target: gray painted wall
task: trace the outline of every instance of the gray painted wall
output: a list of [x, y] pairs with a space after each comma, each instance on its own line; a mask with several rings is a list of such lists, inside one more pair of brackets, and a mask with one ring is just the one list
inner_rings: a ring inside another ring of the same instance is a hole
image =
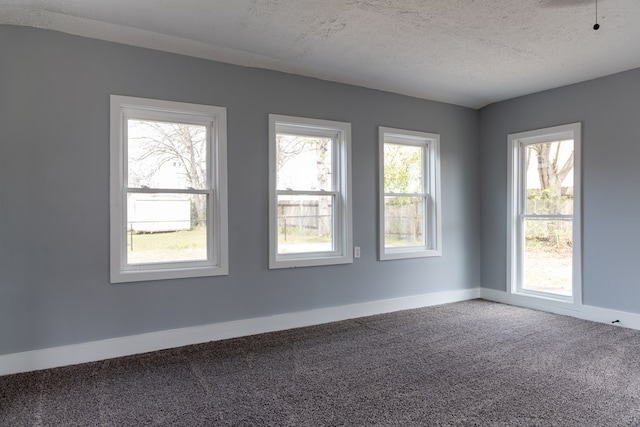
[[637, 163], [640, 158], [640, 68], [611, 76], [490, 105], [480, 110], [482, 181], [482, 271], [481, 282], [483, 287], [506, 291], [507, 193], [507, 134], [573, 122], [582, 122], [583, 147], [583, 304], [635, 313], [640, 313], [640, 281], [636, 268], [640, 258], [640, 168]]
[[[0, 354], [4, 354], [161, 330], [398, 297], [480, 286], [480, 244], [478, 111], [466, 108], [270, 71], [247, 68], [29, 28], [0, 26], [0, 297]], [[115, 94], [226, 106], [228, 115], [230, 275], [226, 277], [186, 279], [111, 285], [109, 279], [109, 94]], [[352, 122], [354, 244], [362, 247], [362, 258], [349, 265], [268, 271], [268, 113], [302, 116]], [[381, 125], [441, 134], [442, 171], [443, 257], [381, 262], [376, 261], [377, 217], [377, 128]]]

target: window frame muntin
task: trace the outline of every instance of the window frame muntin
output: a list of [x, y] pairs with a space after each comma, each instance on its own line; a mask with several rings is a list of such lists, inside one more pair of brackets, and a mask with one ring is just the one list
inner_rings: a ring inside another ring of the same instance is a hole
[[[379, 185], [379, 222], [378, 251], [380, 261], [387, 260], [442, 256], [441, 192], [440, 173], [440, 134], [380, 126], [378, 131]], [[406, 195], [410, 196], [423, 197], [423, 245], [419, 246], [385, 247], [385, 199], [387, 195], [398, 197]], [[410, 145], [422, 147], [422, 193], [386, 193], [384, 186], [384, 148], [386, 143], [400, 145]]]
[[[228, 217], [226, 129], [226, 108], [215, 106], [115, 95], [110, 95], [110, 174], [110, 205], [110, 283], [117, 283], [224, 275], [228, 275]], [[132, 193], [206, 194], [207, 260], [127, 264], [127, 230], [125, 226], [128, 225], [127, 196]], [[207, 168], [205, 189], [147, 188], [128, 187], [128, 120], [142, 120], [185, 124], [204, 125], [207, 129]]]
[[[344, 264], [353, 262], [352, 239], [351, 165], [351, 124], [346, 122], [273, 114], [269, 114], [269, 268], [273, 269]], [[285, 254], [278, 254], [278, 196], [284, 194], [311, 194], [334, 196], [332, 207], [332, 229], [333, 251], [304, 252]], [[305, 136], [327, 137], [332, 139], [332, 191], [310, 190], [278, 190], [277, 185], [276, 137], [278, 133]]]

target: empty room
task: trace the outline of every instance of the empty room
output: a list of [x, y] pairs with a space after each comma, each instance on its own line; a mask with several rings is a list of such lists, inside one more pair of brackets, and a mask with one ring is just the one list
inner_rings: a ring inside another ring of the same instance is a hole
[[0, 0], [0, 426], [431, 426], [640, 426], [640, 281], [634, 266], [640, 258], [640, 124], [640, 2], [636, 0], [200, 0], [168, 1]]

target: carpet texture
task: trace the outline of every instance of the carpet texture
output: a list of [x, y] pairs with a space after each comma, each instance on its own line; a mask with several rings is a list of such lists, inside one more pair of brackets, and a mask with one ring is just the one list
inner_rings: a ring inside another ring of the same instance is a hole
[[479, 300], [386, 314], [318, 326], [216, 342], [74, 366], [0, 377], [0, 426], [7, 426], [334, 426], [606, 426], [640, 426], [640, 332], [613, 326]]

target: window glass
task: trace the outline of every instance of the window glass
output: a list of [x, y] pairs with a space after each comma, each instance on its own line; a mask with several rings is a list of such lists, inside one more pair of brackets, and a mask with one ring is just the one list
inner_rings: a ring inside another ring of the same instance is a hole
[[278, 195], [278, 254], [314, 252], [334, 252], [333, 213], [333, 196], [311, 195]]
[[129, 119], [128, 124], [127, 140], [128, 162], [128, 187], [171, 188], [191, 188], [202, 189], [206, 188], [207, 178], [207, 128], [204, 126], [143, 120]]
[[573, 211], [573, 175], [574, 145], [573, 140], [556, 141], [525, 145], [525, 171], [524, 178], [527, 195], [526, 210], [528, 214], [562, 214], [571, 215]]
[[208, 231], [206, 219], [207, 194], [139, 193], [131, 191], [127, 193], [127, 264], [161, 263], [185, 261], [207, 260], [207, 239]]
[[333, 190], [332, 175], [332, 138], [312, 137], [279, 133], [276, 135], [277, 143], [277, 189], [321, 190], [328, 191]]
[[390, 143], [384, 143], [384, 182], [385, 192], [402, 193], [423, 193], [423, 146], [405, 145]]
[[419, 247], [424, 245], [424, 201], [423, 197], [411, 197], [385, 196], [384, 218], [385, 220], [385, 248], [402, 247]]

